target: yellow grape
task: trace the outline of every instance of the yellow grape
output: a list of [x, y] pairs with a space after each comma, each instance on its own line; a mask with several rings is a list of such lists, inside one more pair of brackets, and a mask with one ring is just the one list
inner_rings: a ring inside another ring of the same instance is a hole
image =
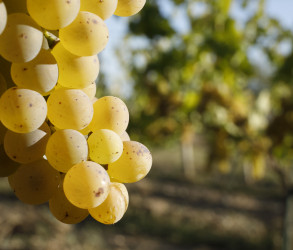
[[43, 40], [43, 34], [39, 26], [33, 21], [31, 17], [23, 13], [16, 13], [8, 15], [6, 27], [2, 34], [0, 36], [0, 54], [7, 60], [11, 62], [20, 63], [27, 62], [35, 58], [38, 54], [42, 46]]
[[91, 100], [95, 97], [96, 93], [96, 84], [97, 83], [93, 82], [88, 86], [87, 87], [80, 89], [85, 93], [86, 93]]
[[26, 164], [37, 160], [42, 158], [45, 154], [46, 145], [51, 134], [49, 126], [45, 122], [40, 128], [28, 133], [17, 133], [7, 130], [4, 139], [4, 147], [7, 155], [13, 160], [19, 163]]
[[64, 193], [63, 187], [63, 183], [62, 182], [59, 186], [57, 191], [49, 201], [49, 208], [53, 216], [58, 220], [64, 223], [69, 224], [74, 224], [78, 223], [82, 221], [87, 217], [89, 213], [87, 209], [82, 209], [75, 206], [71, 203], [69, 202]]
[[9, 183], [15, 194], [22, 202], [35, 205], [44, 203], [48, 201], [55, 193], [57, 190], [59, 184], [60, 186], [60, 174], [57, 170], [53, 169], [45, 159], [41, 159], [29, 164], [22, 165], [11, 175], [8, 178]]
[[104, 20], [108, 19], [108, 18], [114, 14], [116, 7], [117, 9], [117, 4], [118, 0], [109, 0], [105, 1], [97, 0], [81, 0], [81, 5], [80, 10], [82, 11], [86, 11], [91, 12], [95, 14]]
[[94, 113], [92, 121], [89, 126], [92, 132], [96, 131], [100, 129], [109, 129], [115, 131], [119, 135], [123, 133], [126, 129], [128, 125], [129, 121], [129, 113], [127, 107], [124, 102], [120, 99], [116, 97], [110, 96], [106, 96], [97, 100], [93, 105]]
[[71, 88], [84, 88], [92, 84], [96, 79], [99, 73], [99, 61], [97, 55], [89, 56], [77, 56], [71, 53], [64, 48], [60, 42], [53, 48], [52, 53], [56, 60], [58, 65], [59, 73], [58, 83], [64, 87]]
[[87, 209], [95, 207], [101, 204], [107, 197], [109, 192], [110, 180], [106, 170], [100, 165], [94, 162], [90, 161], [85, 161], [75, 165], [66, 173], [63, 184], [64, 192], [68, 200], [74, 205], [80, 208]]
[[57, 30], [62, 28], [70, 24], [76, 17], [79, 11], [80, 7], [80, 0], [52, 0], [48, 1], [40, 0], [27, 0], [27, 7], [28, 11], [31, 16], [38, 24], [46, 29], [53, 30]]
[[0, 108], [1, 120], [4, 126], [13, 131], [17, 133], [28, 133], [33, 131], [39, 128], [44, 122], [46, 118], [47, 112], [47, 107], [46, 102], [42, 95], [35, 91], [27, 89], [21, 89], [16, 87], [12, 87], [4, 92], [0, 100]]
[[130, 141], [130, 138], [127, 132], [125, 130], [120, 136], [123, 142], [124, 141]]
[[5, 79], [3, 75], [0, 73], [0, 98], [1, 96], [7, 89], [7, 84]]
[[89, 151], [89, 155], [90, 159], [100, 164], [108, 164], [114, 162], [121, 156], [123, 149], [123, 144], [121, 138], [116, 133], [111, 130], [106, 129], [102, 129], [94, 132], [89, 136], [88, 141]]
[[119, 181], [119, 182], [128, 183], [136, 182], [140, 180], [145, 177], [151, 168], [152, 162], [152, 157], [150, 151], [142, 144], [138, 142], [134, 141], [123, 141], [123, 152], [120, 158], [116, 161], [108, 165], [108, 172], [111, 177]]
[[110, 190], [108, 196], [104, 202], [100, 205], [94, 208], [89, 209], [89, 212], [92, 217], [96, 220], [104, 224], [113, 224], [117, 222], [122, 218], [126, 211], [128, 206], [128, 201], [129, 199], [127, 190], [124, 184], [118, 183], [111, 183], [110, 186]]
[[134, 15], [138, 13], [144, 6], [146, 2], [146, 0], [118, 0], [118, 4], [114, 14], [118, 16], [126, 17]]
[[76, 55], [81, 56], [92, 56], [97, 54], [105, 48], [108, 41], [109, 34], [108, 29], [106, 25], [102, 19], [98, 16], [90, 12], [81, 11], [76, 18], [71, 24], [64, 28], [59, 30], [59, 34], [60, 40], [63, 45], [67, 50]]
[[3, 1], [1, 0], [0, 1], [0, 36], [1, 34], [5, 28], [6, 27], [7, 19], [7, 12], [6, 7]]
[[0, 177], [6, 177], [14, 173], [20, 165], [20, 164], [10, 159], [5, 152], [3, 143], [2, 145], [1, 143], [0, 148]]
[[[96, 83], [94, 82], [93, 81], [90, 85], [84, 88], [78, 88], [81, 90], [92, 100], [95, 96], [96, 92]], [[55, 90], [58, 89], [63, 88], [65, 89], [66, 87], [61, 86], [63, 85], [58, 84], [55, 86]], [[71, 88], [66, 88], [69, 89]]]
[[11, 75], [13, 80], [16, 85], [20, 87], [34, 90], [38, 92], [43, 95], [47, 95], [55, 86], [57, 82], [58, 76], [58, 69], [56, 60], [50, 52], [46, 50], [41, 50], [37, 57], [32, 60], [32, 61], [24, 63], [12, 63], [11, 70]]
[[57, 130], [49, 139], [46, 149], [46, 156], [50, 164], [57, 170], [61, 172], [66, 172], [74, 165], [82, 161], [87, 160], [88, 154], [88, 147], [87, 142], [84, 136], [79, 132], [75, 130], [71, 129], [65, 129], [63, 130]]
[[89, 98], [82, 90], [76, 89], [65, 89], [61, 88], [56, 90], [52, 92], [47, 101], [48, 109], [48, 117], [51, 122], [55, 126], [60, 129], [70, 129], [81, 130], [87, 126], [91, 122], [93, 115], [93, 106]]

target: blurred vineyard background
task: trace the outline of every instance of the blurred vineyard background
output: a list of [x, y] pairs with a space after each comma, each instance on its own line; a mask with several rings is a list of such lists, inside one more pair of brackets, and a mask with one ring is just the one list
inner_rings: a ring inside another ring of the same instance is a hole
[[[75, 226], [61, 224], [50, 215], [47, 205], [35, 206], [24, 205], [15, 198], [9, 189], [6, 178], [1, 180], [0, 211], [0, 249], [104, 249], [175, 250], [179, 249], [216, 250], [293, 249], [292, 239], [293, 229], [292, 218], [293, 150], [293, 66], [293, 32], [267, 13], [265, 0], [223, 0], [219, 1], [199, 0], [167, 0], [161, 1], [149, 0], [140, 14], [128, 19], [124, 25], [123, 38], [115, 41], [118, 45], [115, 52], [106, 52], [120, 61], [112, 66], [102, 52], [101, 59], [102, 72], [99, 77], [97, 97], [108, 94], [122, 96], [130, 110], [130, 126], [128, 131], [132, 140], [138, 140], [150, 148], [154, 158], [153, 168], [148, 176], [137, 184], [128, 184], [130, 199], [128, 211], [122, 221], [112, 226], [101, 225], [89, 218]], [[246, 13], [242, 18], [235, 8]], [[113, 16], [114, 23], [122, 20]]]

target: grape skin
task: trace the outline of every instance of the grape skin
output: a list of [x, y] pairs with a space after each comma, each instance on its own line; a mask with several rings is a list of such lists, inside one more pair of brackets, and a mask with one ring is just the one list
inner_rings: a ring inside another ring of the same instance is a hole
[[80, 208], [87, 209], [95, 207], [101, 204], [105, 200], [108, 195], [109, 191], [110, 181], [109, 177], [105, 169], [100, 165], [94, 162], [90, 161], [84, 161], [75, 165], [66, 173], [63, 184], [64, 192], [68, 200], [74, 205]]
[[27, 89], [23, 89], [15, 87], [12, 87], [4, 92], [0, 99], [0, 108], [1, 120], [4, 126], [14, 132], [19, 133], [28, 133], [33, 131], [39, 128], [44, 122], [46, 118], [47, 112], [47, 107], [46, 102], [42, 95], [35, 91]]
[[120, 158], [116, 161], [108, 165], [108, 172], [111, 177], [123, 183], [131, 183], [136, 182], [140, 180], [145, 177], [151, 168], [152, 162], [152, 157], [150, 151], [142, 144], [138, 142], [134, 141], [123, 141], [123, 152]]
[[118, 3], [117, 7], [114, 14], [118, 16], [125, 17], [131, 16], [137, 14], [144, 6], [146, 2], [146, 0], [119, 0]]
[[16, 13], [8, 15], [6, 27], [0, 37], [0, 53], [2, 57], [11, 62], [17, 63], [21, 63], [30, 61], [35, 58], [38, 54], [42, 46], [43, 40], [43, 34], [40, 28], [28, 15], [21, 13]]
[[76, 18], [71, 24], [64, 28], [59, 30], [59, 34], [60, 40], [64, 47], [70, 52], [78, 56], [92, 56], [97, 54], [103, 50], [108, 42], [109, 34], [108, 29], [106, 25], [102, 19], [98, 16], [90, 12], [81, 11]]

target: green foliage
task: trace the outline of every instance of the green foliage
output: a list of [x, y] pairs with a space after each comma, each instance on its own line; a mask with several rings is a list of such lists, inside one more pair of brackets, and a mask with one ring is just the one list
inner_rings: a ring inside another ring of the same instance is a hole
[[[210, 149], [209, 166], [216, 165], [220, 168], [227, 169], [231, 159], [237, 155], [238, 162], [249, 162], [254, 170], [253, 175], [257, 178], [262, 177], [268, 156], [279, 159], [286, 164], [290, 162], [293, 143], [291, 128], [293, 124], [292, 52], [286, 57], [278, 51], [283, 43], [293, 44], [292, 33], [281, 26], [278, 21], [266, 15], [264, 10], [265, 0], [259, 0], [254, 12], [242, 26], [231, 16], [230, 9], [232, 5], [237, 3], [230, 0], [220, 1], [171, 1], [167, 1], [174, 10], [170, 15], [166, 15], [156, 1], [149, 1], [144, 11], [130, 22], [129, 26], [131, 35], [127, 36], [127, 41], [134, 41], [138, 37], [143, 37], [149, 46], [132, 49], [132, 57], [143, 58], [143, 64], [132, 64], [131, 76], [134, 80], [135, 95], [133, 95], [131, 110], [132, 121], [130, 131], [139, 136], [145, 135], [144, 140], [150, 139], [153, 144], [161, 144], [178, 140], [187, 127], [192, 126], [197, 133], [203, 134], [207, 141]], [[182, 32], [173, 26], [176, 21], [176, 14], [180, 10], [187, 19], [188, 32]], [[250, 50], [255, 50], [264, 58], [262, 62], [254, 63]], [[204, 6], [204, 11], [199, 14], [195, 11], [199, 5]], [[242, 1], [242, 8], [250, 5], [251, 1]], [[268, 65], [269, 68], [263, 68], [261, 64]]]

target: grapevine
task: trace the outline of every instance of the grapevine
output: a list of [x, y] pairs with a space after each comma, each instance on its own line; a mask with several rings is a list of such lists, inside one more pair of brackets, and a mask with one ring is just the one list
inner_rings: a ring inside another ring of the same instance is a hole
[[112, 96], [96, 97], [96, 81], [98, 77], [100, 66], [98, 55], [106, 47], [110, 34], [104, 21], [114, 15], [125, 17], [135, 15], [145, 6], [145, 0], [53, 0], [49, 1], [37, 0], [19, 1], [19, 5], [15, 6], [8, 0], [0, 1], [0, 53], [1, 57], [0, 84], [0, 140], [0, 177], [7, 177], [11, 188], [18, 199], [25, 203], [35, 205], [47, 203], [52, 214], [59, 221], [69, 224], [79, 223], [90, 215], [96, 220], [104, 224], [114, 224], [122, 218], [128, 208], [129, 198], [125, 183], [132, 183], [140, 180], [146, 176], [150, 170], [152, 163], [151, 153], [143, 144], [131, 140], [126, 130], [129, 122], [129, 113], [126, 105], [120, 98]]

